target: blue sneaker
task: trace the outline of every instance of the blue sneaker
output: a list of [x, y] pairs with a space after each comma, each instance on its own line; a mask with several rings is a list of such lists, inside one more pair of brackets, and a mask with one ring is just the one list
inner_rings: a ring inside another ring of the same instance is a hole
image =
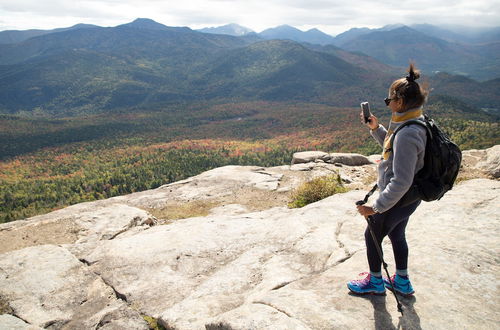
[[[391, 281], [393, 283], [395, 291], [403, 295], [408, 296], [413, 295], [415, 291], [414, 290], [408, 277], [403, 277], [396, 274], [392, 276]], [[386, 288], [392, 291], [392, 287], [391, 284], [387, 278], [382, 279]]]
[[367, 275], [364, 279], [360, 280], [353, 280], [347, 283], [347, 286], [350, 291], [356, 294], [366, 294], [385, 295], [385, 288], [384, 283], [382, 277], [375, 277], [368, 273], [361, 273], [360, 276]]

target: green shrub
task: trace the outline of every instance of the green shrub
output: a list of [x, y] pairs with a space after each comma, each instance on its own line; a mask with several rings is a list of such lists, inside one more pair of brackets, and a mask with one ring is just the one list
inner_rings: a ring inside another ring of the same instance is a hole
[[292, 208], [299, 208], [311, 203], [318, 201], [337, 193], [343, 193], [347, 191], [347, 188], [343, 187], [340, 175], [336, 175], [331, 175], [319, 177], [305, 183], [298, 187], [292, 194], [292, 201], [287, 205]]
[[148, 325], [151, 330], [166, 330], [162, 325], [158, 323], [158, 320], [150, 316], [144, 315], [142, 315], [143, 319], [148, 323]]

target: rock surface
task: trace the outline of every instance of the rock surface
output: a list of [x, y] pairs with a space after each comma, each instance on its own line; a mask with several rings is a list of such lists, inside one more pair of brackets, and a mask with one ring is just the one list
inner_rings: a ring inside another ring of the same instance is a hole
[[[286, 328], [292, 325], [305, 329], [390, 327], [399, 317], [392, 296], [361, 298], [349, 295], [345, 286], [347, 281], [366, 269], [363, 238], [364, 223], [354, 211], [354, 202], [363, 197], [363, 192], [351, 192], [331, 197], [303, 208], [294, 210], [279, 208], [244, 215], [208, 217], [182, 220], [167, 226], [159, 226], [132, 236], [106, 242], [86, 258], [92, 268], [147, 314], [159, 316], [162, 324], [181, 329], [203, 329], [206, 324], [223, 323], [235, 328]], [[466, 324], [487, 328], [500, 320], [496, 315], [497, 289], [492, 292], [488, 281], [495, 281], [499, 268], [496, 261], [499, 250], [499, 218], [496, 213], [500, 200], [500, 182], [488, 180], [472, 180], [459, 185], [439, 202], [423, 204], [412, 218], [407, 235], [411, 246], [412, 278], [418, 293], [414, 299], [403, 299], [408, 314], [399, 321], [418, 328], [456, 328]], [[148, 270], [148, 276], [142, 275], [144, 269]], [[163, 292], [159, 298], [155, 292]]]
[[100, 277], [90, 271], [83, 263], [78, 260], [66, 249], [52, 245], [35, 246], [3, 254], [0, 260], [0, 293], [7, 298], [9, 305], [18, 317], [32, 325], [43, 327], [60, 328], [64, 327], [68, 329], [76, 328], [87, 329], [101, 327], [112, 329], [121, 329], [125, 326], [130, 329], [148, 329], [147, 325], [138, 313], [128, 307], [126, 303], [116, 297], [113, 289], [104, 283]]
[[2, 314], [4, 315], [0, 315], [0, 330], [41, 330], [42, 328], [32, 325], [31, 325], [16, 317], [9, 314]]
[[[0, 298], [9, 304], [0, 317], [0, 323], [15, 322], [21, 326], [77, 329], [101, 328], [118, 329], [148, 329], [141, 315], [153, 316], [168, 329], [232, 328], [237, 329], [394, 329], [400, 327], [407, 329], [495, 328], [500, 321], [496, 306], [500, 303], [498, 283], [500, 245], [498, 206], [500, 202], [500, 181], [487, 179], [461, 181], [438, 202], [423, 203], [411, 218], [407, 232], [410, 249], [410, 270], [416, 293], [414, 298], [401, 298], [406, 313], [399, 315], [393, 295], [360, 297], [349, 294], [345, 283], [367, 269], [363, 234], [366, 222], [357, 214], [354, 203], [365, 196], [366, 189], [375, 180], [373, 164], [360, 167], [341, 166], [319, 161], [271, 168], [230, 166], [208, 171], [192, 178], [153, 190], [74, 206], [31, 219], [0, 225], [1, 242], [15, 242], [15, 238], [31, 235], [29, 243], [8, 248], [2, 243], [0, 258]], [[364, 188], [329, 197], [300, 209], [288, 209], [280, 198], [303, 182], [314, 177], [338, 172], [350, 186]], [[183, 202], [210, 201], [223, 200], [223, 204], [210, 204], [207, 215], [166, 222], [162, 218], [154, 219], [149, 211]], [[463, 165], [472, 168], [489, 158], [488, 152], [473, 151]], [[386, 239], [384, 249], [392, 274], [394, 266], [390, 244]], [[56, 234], [49, 243], [36, 234], [49, 229]], [[257, 206], [244, 200], [258, 197]], [[282, 204], [267, 201], [275, 197]]]
[[[22, 239], [0, 246], [0, 252], [6, 252], [33, 245], [46, 244], [76, 244], [80, 249], [93, 248], [101, 240], [112, 239], [134, 227], [138, 226], [144, 229], [155, 222], [153, 216], [141, 209], [122, 204], [112, 203], [82, 203], [40, 216], [33, 217], [27, 220], [8, 223], [0, 226], [0, 239], [4, 239], [9, 236], [16, 236]], [[41, 232], [46, 232], [45, 239], [41, 240]]]

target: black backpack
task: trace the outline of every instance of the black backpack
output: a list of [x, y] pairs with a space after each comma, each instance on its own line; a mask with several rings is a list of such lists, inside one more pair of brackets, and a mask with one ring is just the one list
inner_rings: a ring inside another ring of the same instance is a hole
[[406, 206], [420, 199], [428, 202], [440, 199], [446, 192], [452, 188], [460, 168], [462, 158], [462, 154], [458, 146], [450, 140], [448, 136], [437, 126], [435, 122], [426, 115], [424, 115], [424, 120], [411, 120], [404, 123], [396, 130], [391, 138], [391, 145], [393, 145], [395, 136], [399, 130], [408, 125], [416, 124], [425, 127], [427, 131], [427, 139], [424, 160], [424, 166], [415, 176], [413, 183], [409, 190], [396, 205], [401, 206]]

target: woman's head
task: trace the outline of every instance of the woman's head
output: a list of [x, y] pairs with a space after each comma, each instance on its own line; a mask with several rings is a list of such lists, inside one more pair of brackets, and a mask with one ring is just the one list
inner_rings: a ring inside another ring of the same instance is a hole
[[420, 76], [420, 71], [416, 69], [414, 63], [410, 63], [408, 70], [408, 75], [404, 78], [396, 80], [392, 83], [389, 89], [389, 95], [385, 103], [394, 111], [403, 112], [407, 110], [420, 107], [425, 103], [428, 94], [427, 90], [419, 85], [416, 81]]

